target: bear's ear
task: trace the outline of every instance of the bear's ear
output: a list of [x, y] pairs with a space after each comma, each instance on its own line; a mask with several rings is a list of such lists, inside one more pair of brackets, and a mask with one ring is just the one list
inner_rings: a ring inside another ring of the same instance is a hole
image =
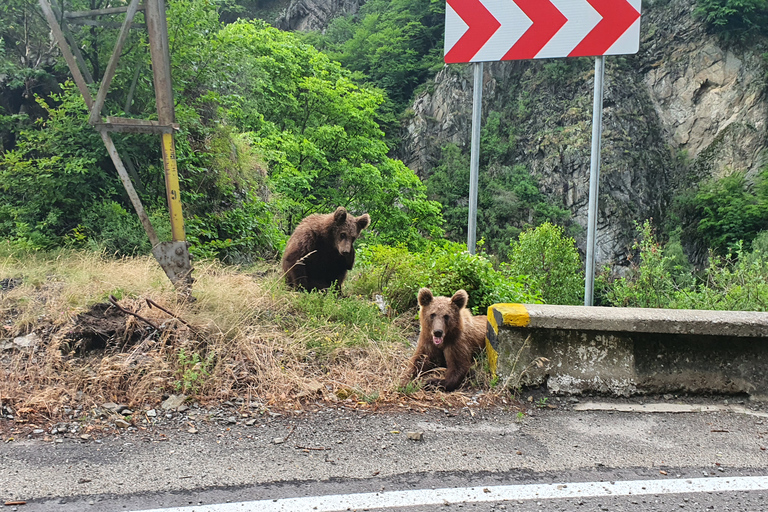
[[359, 234], [363, 229], [364, 229], [369, 226], [370, 222], [370, 218], [369, 214], [366, 213], [356, 218], [357, 229]]
[[347, 219], [347, 211], [343, 206], [339, 206], [334, 213], [334, 224], [340, 225], [345, 224]]
[[466, 291], [460, 288], [451, 298], [451, 302], [459, 309], [461, 309], [465, 307], [468, 301], [468, 295]]
[[418, 301], [419, 305], [423, 307], [428, 306], [432, 302], [433, 296], [431, 290], [428, 288], [421, 288], [418, 293]]

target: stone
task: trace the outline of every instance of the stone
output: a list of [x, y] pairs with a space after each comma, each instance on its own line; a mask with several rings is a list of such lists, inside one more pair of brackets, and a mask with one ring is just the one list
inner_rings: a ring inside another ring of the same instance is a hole
[[161, 409], [168, 411], [176, 410], [181, 407], [187, 398], [188, 397], [182, 394], [180, 395], [172, 395], [167, 398], [161, 405]]
[[15, 346], [21, 349], [33, 349], [40, 343], [40, 338], [34, 331], [24, 336], [21, 336], [14, 338], [13, 343]]

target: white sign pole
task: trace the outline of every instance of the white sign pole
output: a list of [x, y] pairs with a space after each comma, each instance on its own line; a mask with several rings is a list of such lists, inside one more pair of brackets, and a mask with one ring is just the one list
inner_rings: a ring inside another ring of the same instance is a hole
[[477, 62], [473, 64], [474, 72], [473, 101], [471, 136], [470, 188], [469, 197], [468, 236], [467, 247], [470, 254], [475, 254], [476, 248], [476, 225], [478, 194], [480, 134], [482, 103], [482, 86], [483, 62]]
[[593, 121], [590, 172], [589, 198], [588, 207], [588, 224], [586, 254], [585, 287], [585, 293], [584, 302], [585, 306], [592, 306], [594, 299], [594, 285], [595, 263], [597, 210], [600, 167], [600, 160], [604, 82], [605, 56], [598, 56], [595, 61], [595, 75], [593, 109]]

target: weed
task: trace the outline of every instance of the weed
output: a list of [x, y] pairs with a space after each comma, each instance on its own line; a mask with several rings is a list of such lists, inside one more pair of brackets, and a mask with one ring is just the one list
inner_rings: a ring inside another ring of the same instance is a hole
[[180, 378], [175, 383], [176, 390], [188, 394], [197, 394], [205, 379], [211, 375], [211, 369], [213, 365], [214, 354], [210, 353], [204, 358], [197, 353], [187, 354], [184, 348], [180, 348], [178, 354], [178, 363], [177, 376]]

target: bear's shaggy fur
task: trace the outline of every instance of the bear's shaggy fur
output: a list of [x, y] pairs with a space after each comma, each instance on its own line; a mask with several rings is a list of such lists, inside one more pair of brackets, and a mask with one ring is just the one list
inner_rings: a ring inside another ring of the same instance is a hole
[[289, 239], [282, 258], [282, 267], [287, 285], [293, 289], [314, 290], [324, 290], [333, 287], [340, 291], [348, 270], [353, 268], [355, 257], [354, 241], [359, 237], [361, 231], [370, 224], [370, 217], [367, 213], [357, 217], [350, 215], [344, 207], [338, 207], [333, 214], [313, 214], [302, 220]]
[[448, 392], [458, 388], [464, 380], [472, 363], [473, 356], [485, 347], [487, 316], [473, 316], [467, 308], [468, 294], [464, 289], [458, 290], [452, 297], [434, 296], [429, 288], [420, 288], [418, 295], [418, 302], [420, 306], [420, 324], [421, 330], [415, 354], [409, 362], [407, 382], [433, 368], [446, 367], [444, 379], [433, 378], [426, 381], [427, 387], [442, 387]]

